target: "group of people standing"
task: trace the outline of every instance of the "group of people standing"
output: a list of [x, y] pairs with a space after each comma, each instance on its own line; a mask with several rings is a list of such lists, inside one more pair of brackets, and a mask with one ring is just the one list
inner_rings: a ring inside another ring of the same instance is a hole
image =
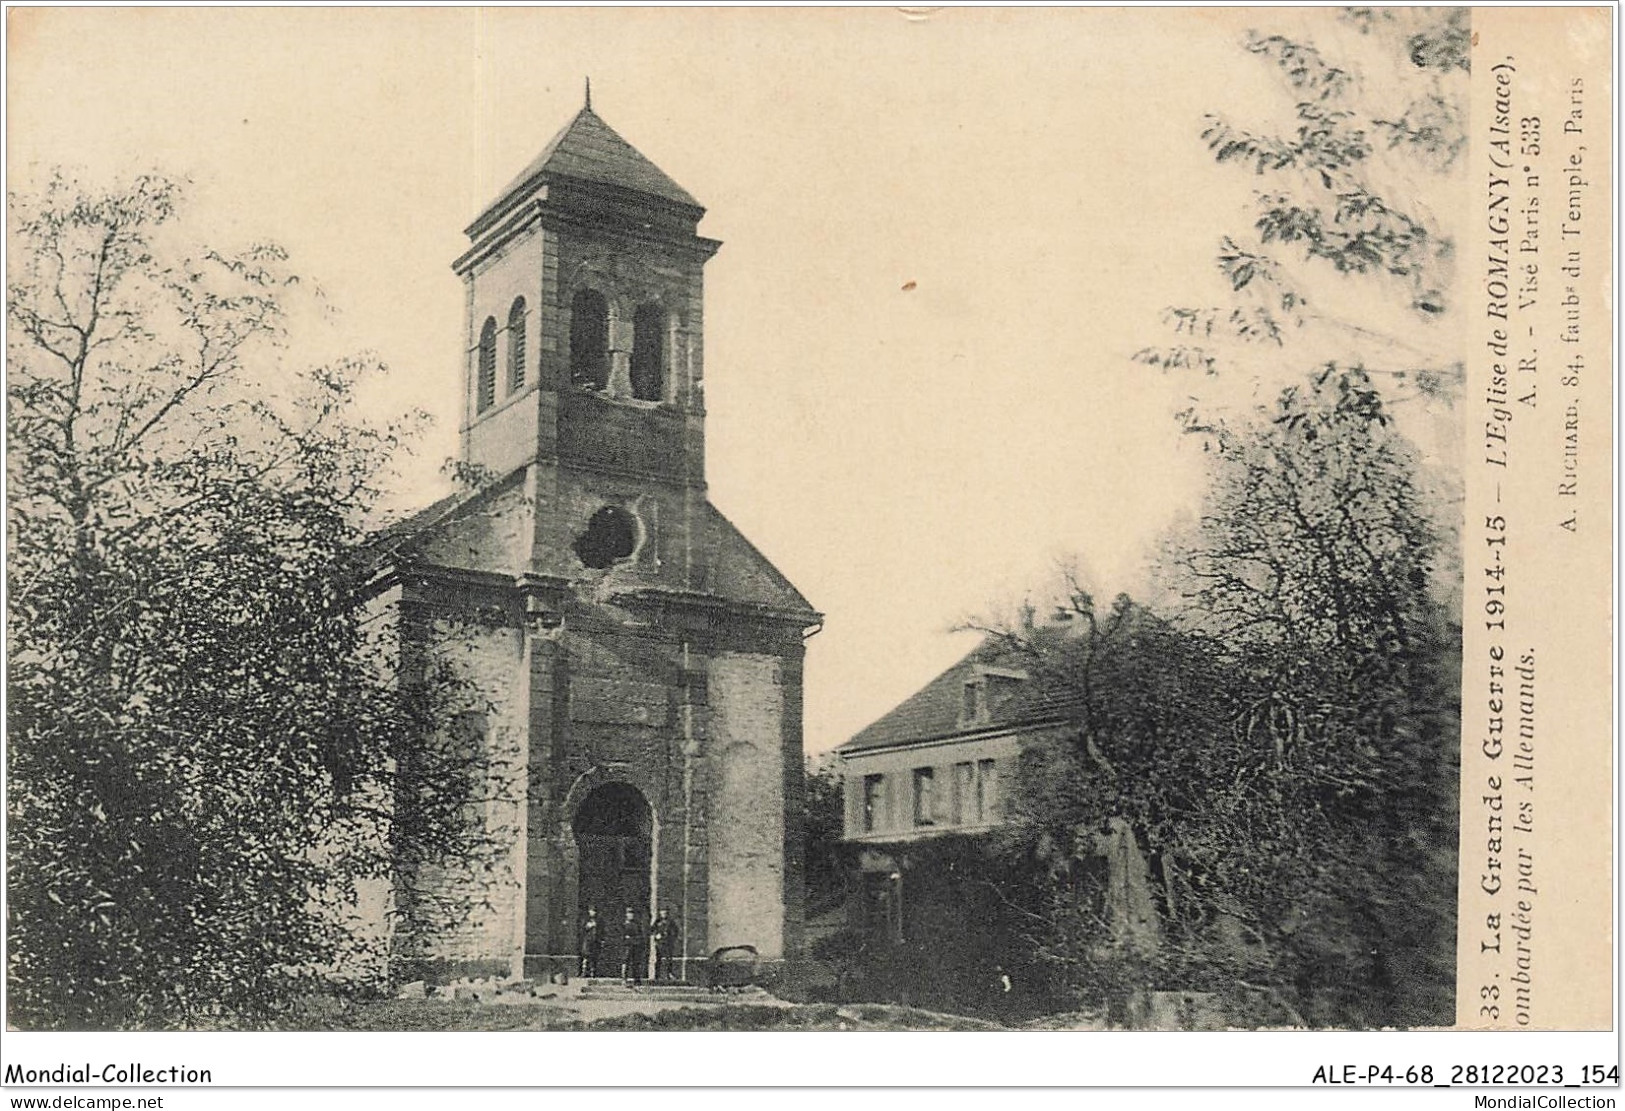
[[654, 980], [659, 981], [675, 980], [673, 969], [678, 940], [677, 926], [666, 908], [661, 908], [651, 922], [645, 923], [642, 916], [631, 906], [625, 907], [623, 920], [613, 932], [598, 920], [596, 907], [588, 906], [581, 932], [581, 975], [590, 978], [605, 975], [604, 956], [609, 955], [608, 969], [616, 969], [622, 980], [629, 984], [642, 982], [647, 975], [651, 950], [654, 957]]

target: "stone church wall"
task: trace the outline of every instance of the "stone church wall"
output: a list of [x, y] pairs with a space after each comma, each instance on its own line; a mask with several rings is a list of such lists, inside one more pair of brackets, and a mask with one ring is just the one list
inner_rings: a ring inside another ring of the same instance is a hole
[[648, 471], [682, 474], [688, 449], [689, 426], [685, 414], [661, 408], [645, 407], [606, 399], [586, 391], [574, 390], [561, 394], [558, 448], [560, 455], [582, 466], [610, 473]]
[[711, 662], [709, 685], [712, 714], [713, 787], [710, 830], [709, 927], [711, 947], [744, 944], [754, 945], [764, 959], [784, 957], [784, 818], [783, 729], [784, 695], [779, 658], [754, 654], [721, 654]]
[[482, 835], [479, 850], [473, 859], [450, 859], [423, 870], [416, 878], [410, 915], [424, 947], [414, 955], [433, 969], [503, 974], [517, 967], [522, 957], [522, 880], [525, 808], [525, 683], [520, 681], [522, 637], [517, 628], [493, 626], [453, 617], [437, 617], [427, 625], [426, 649], [432, 658], [447, 666], [466, 688], [457, 697], [464, 709], [449, 711], [444, 729], [430, 742], [467, 747], [477, 752], [471, 765], [482, 778], [476, 799], [466, 810], [469, 827]]

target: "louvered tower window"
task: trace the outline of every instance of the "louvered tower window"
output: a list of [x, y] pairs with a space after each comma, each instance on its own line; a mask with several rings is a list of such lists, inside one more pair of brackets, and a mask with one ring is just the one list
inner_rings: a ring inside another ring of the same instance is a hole
[[476, 412], [483, 412], [493, 406], [495, 401], [496, 369], [496, 323], [494, 318], [487, 318], [481, 331], [477, 357]]
[[526, 305], [523, 298], [517, 298], [511, 306], [508, 318], [508, 369], [509, 373], [508, 388], [510, 395], [524, 389], [526, 374]]

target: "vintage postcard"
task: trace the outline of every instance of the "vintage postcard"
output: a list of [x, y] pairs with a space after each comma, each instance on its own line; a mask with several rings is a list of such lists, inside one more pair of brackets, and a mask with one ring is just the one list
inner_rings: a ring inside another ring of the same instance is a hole
[[[840, 1030], [867, 1047], [841, 1084], [1618, 1088], [1613, 626], [1615, 13], [1612, 8], [8, 8], [5, 1086], [220, 1098], [227, 1087], [831, 1084], [806, 1034]], [[737, 1072], [694, 1076], [695, 1042], [661, 1032], [708, 1032]], [[533, 1061], [479, 1031], [541, 1032]]]

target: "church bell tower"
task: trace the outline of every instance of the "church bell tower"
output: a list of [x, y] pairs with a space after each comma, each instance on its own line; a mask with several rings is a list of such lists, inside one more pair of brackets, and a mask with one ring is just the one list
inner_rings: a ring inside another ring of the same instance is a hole
[[625, 471], [692, 485], [703, 485], [703, 266], [720, 245], [696, 232], [704, 210], [690, 194], [628, 144], [593, 111], [589, 101], [467, 229], [472, 246], [453, 266], [465, 282], [467, 363], [463, 459], [500, 473], [532, 458], [556, 459], [565, 464]]
[[676, 973], [693, 977], [714, 949], [747, 945], [766, 961], [793, 962], [801, 948], [802, 665], [805, 637], [821, 620], [805, 598], [708, 500], [704, 444], [703, 268], [720, 244], [697, 233], [704, 208], [597, 116], [589, 101], [467, 229], [471, 246], [453, 265], [463, 282], [466, 315], [460, 455], [474, 482], [387, 532], [376, 593], [395, 610], [405, 658], [440, 660], [469, 687], [455, 736], [483, 745], [493, 782], [490, 829], [510, 831], [494, 894], [460, 892], [455, 869], [421, 873], [417, 883], [486, 908], [466, 920], [410, 923], [399, 949], [421, 976], [459, 967], [546, 973], [580, 967], [582, 927], [590, 912], [607, 925], [664, 910], [677, 930]]
[[[678, 496], [704, 490], [703, 266], [721, 245], [696, 231], [705, 210], [691, 195], [619, 136], [594, 111], [589, 101], [467, 229], [471, 248], [453, 264], [465, 284], [466, 364], [461, 452], [463, 461], [495, 475], [532, 462], [559, 473], [564, 485], [551, 492], [600, 500], [600, 529], [616, 559], [625, 557], [626, 535], [662, 565], [661, 539], [686, 540], [692, 509]], [[547, 556], [576, 546], [586, 531], [567, 516], [556, 523], [584, 531], [537, 536], [540, 573], [566, 573], [568, 564]], [[651, 536], [655, 517], [665, 530], [684, 537]], [[605, 559], [593, 547], [584, 563]]]

